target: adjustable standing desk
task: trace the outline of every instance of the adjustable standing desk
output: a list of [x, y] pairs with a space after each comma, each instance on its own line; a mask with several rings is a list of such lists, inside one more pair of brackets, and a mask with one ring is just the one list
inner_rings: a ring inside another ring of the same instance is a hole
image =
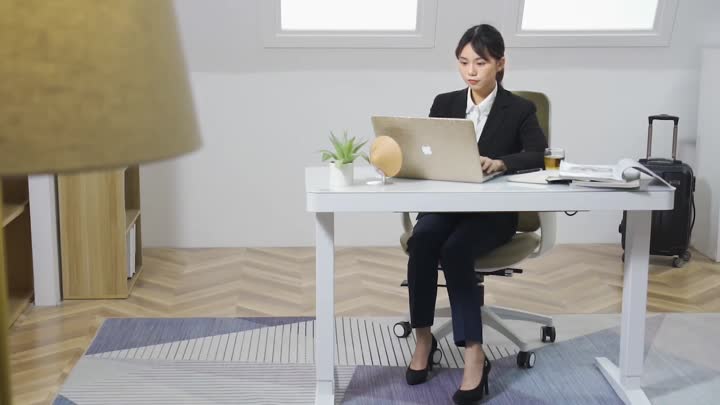
[[359, 167], [355, 169], [356, 185], [338, 189], [329, 189], [329, 171], [327, 167], [306, 168], [305, 177], [307, 211], [315, 213], [316, 233], [316, 330], [315, 334], [316, 404], [334, 404], [334, 333], [335, 329], [334, 292], [334, 213], [339, 212], [399, 212], [568, 211], [627, 210], [627, 218], [619, 365], [615, 365], [606, 358], [597, 358], [597, 365], [622, 400], [627, 404], [650, 404], [640, 385], [644, 360], [644, 341], [647, 295], [651, 211], [672, 209], [674, 204], [674, 189], [665, 185], [643, 181], [639, 190], [624, 190], [574, 187], [564, 185], [544, 185], [509, 182], [502, 177], [480, 184], [404, 179], [393, 179], [390, 185], [366, 185], [365, 180], [377, 177], [372, 167]]

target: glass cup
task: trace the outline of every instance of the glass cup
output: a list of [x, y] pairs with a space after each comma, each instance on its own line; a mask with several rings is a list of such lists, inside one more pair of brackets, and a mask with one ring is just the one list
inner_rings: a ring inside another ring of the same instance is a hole
[[565, 153], [564, 149], [560, 148], [546, 148], [544, 154], [544, 164], [546, 170], [559, 170], [560, 163], [565, 157]]

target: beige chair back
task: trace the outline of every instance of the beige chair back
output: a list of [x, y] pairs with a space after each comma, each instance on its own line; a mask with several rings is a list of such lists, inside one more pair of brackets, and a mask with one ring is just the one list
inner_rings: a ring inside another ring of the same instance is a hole
[[[548, 97], [544, 94], [539, 92], [521, 91], [516, 91], [512, 93], [531, 101], [535, 104], [537, 112], [536, 113], [539, 123], [546, 137], [548, 145], [550, 144], [550, 127], [549, 123], [550, 111], [550, 105]], [[540, 220], [537, 212], [520, 212], [518, 220], [518, 232], [534, 232], [540, 228]]]

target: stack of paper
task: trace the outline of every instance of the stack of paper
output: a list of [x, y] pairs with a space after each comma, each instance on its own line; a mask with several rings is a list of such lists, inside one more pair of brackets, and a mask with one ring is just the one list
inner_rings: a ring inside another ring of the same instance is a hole
[[561, 161], [559, 170], [542, 170], [534, 172], [510, 176], [507, 181], [536, 184], [545, 184], [559, 182], [569, 183], [574, 186], [631, 189], [640, 187], [640, 175], [643, 173], [660, 181], [669, 186], [666, 181], [635, 160], [629, 159], [623, 159], [614, 165], [598, 165], [578, 164]]
[[563, 179], [572, 180], [572, 184], [577, 186], [596, 187], [623, 188], [635, 188], [639, 187], [639, 183], [640, 173], [637, 169], [642, 166], [636, 161], [629, 159], [623, 159], [614, 165], [597, 165], [577, 164], [561, 161], [558, 173], [558, 177]]

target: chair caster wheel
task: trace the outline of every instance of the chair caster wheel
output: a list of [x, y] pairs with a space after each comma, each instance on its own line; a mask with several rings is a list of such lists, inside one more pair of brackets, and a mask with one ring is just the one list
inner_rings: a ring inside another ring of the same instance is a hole
[[405, 338], [409, 336], [411, 334], [412, 330], [410, 323], [406, 321], [403, 321], [396, 323], [393, 328], [393, 331], [397, 338]]
[[533, 368], [535, 364], [535, 352], [526, 352], [520, 351], [517, 355], [517, 363], [518, 367], [526, 369]]
[[551, 342], [555, 342], [556, 338], [556, 331], [554, 326], [542, 326], [542, 342], [547, 342], [548, 339]]
[[439, 348], [435, 350], [432, 355], [432, 359], [433, 365], [440, 365], [441, 362], [444, 355], [441, 349]]

